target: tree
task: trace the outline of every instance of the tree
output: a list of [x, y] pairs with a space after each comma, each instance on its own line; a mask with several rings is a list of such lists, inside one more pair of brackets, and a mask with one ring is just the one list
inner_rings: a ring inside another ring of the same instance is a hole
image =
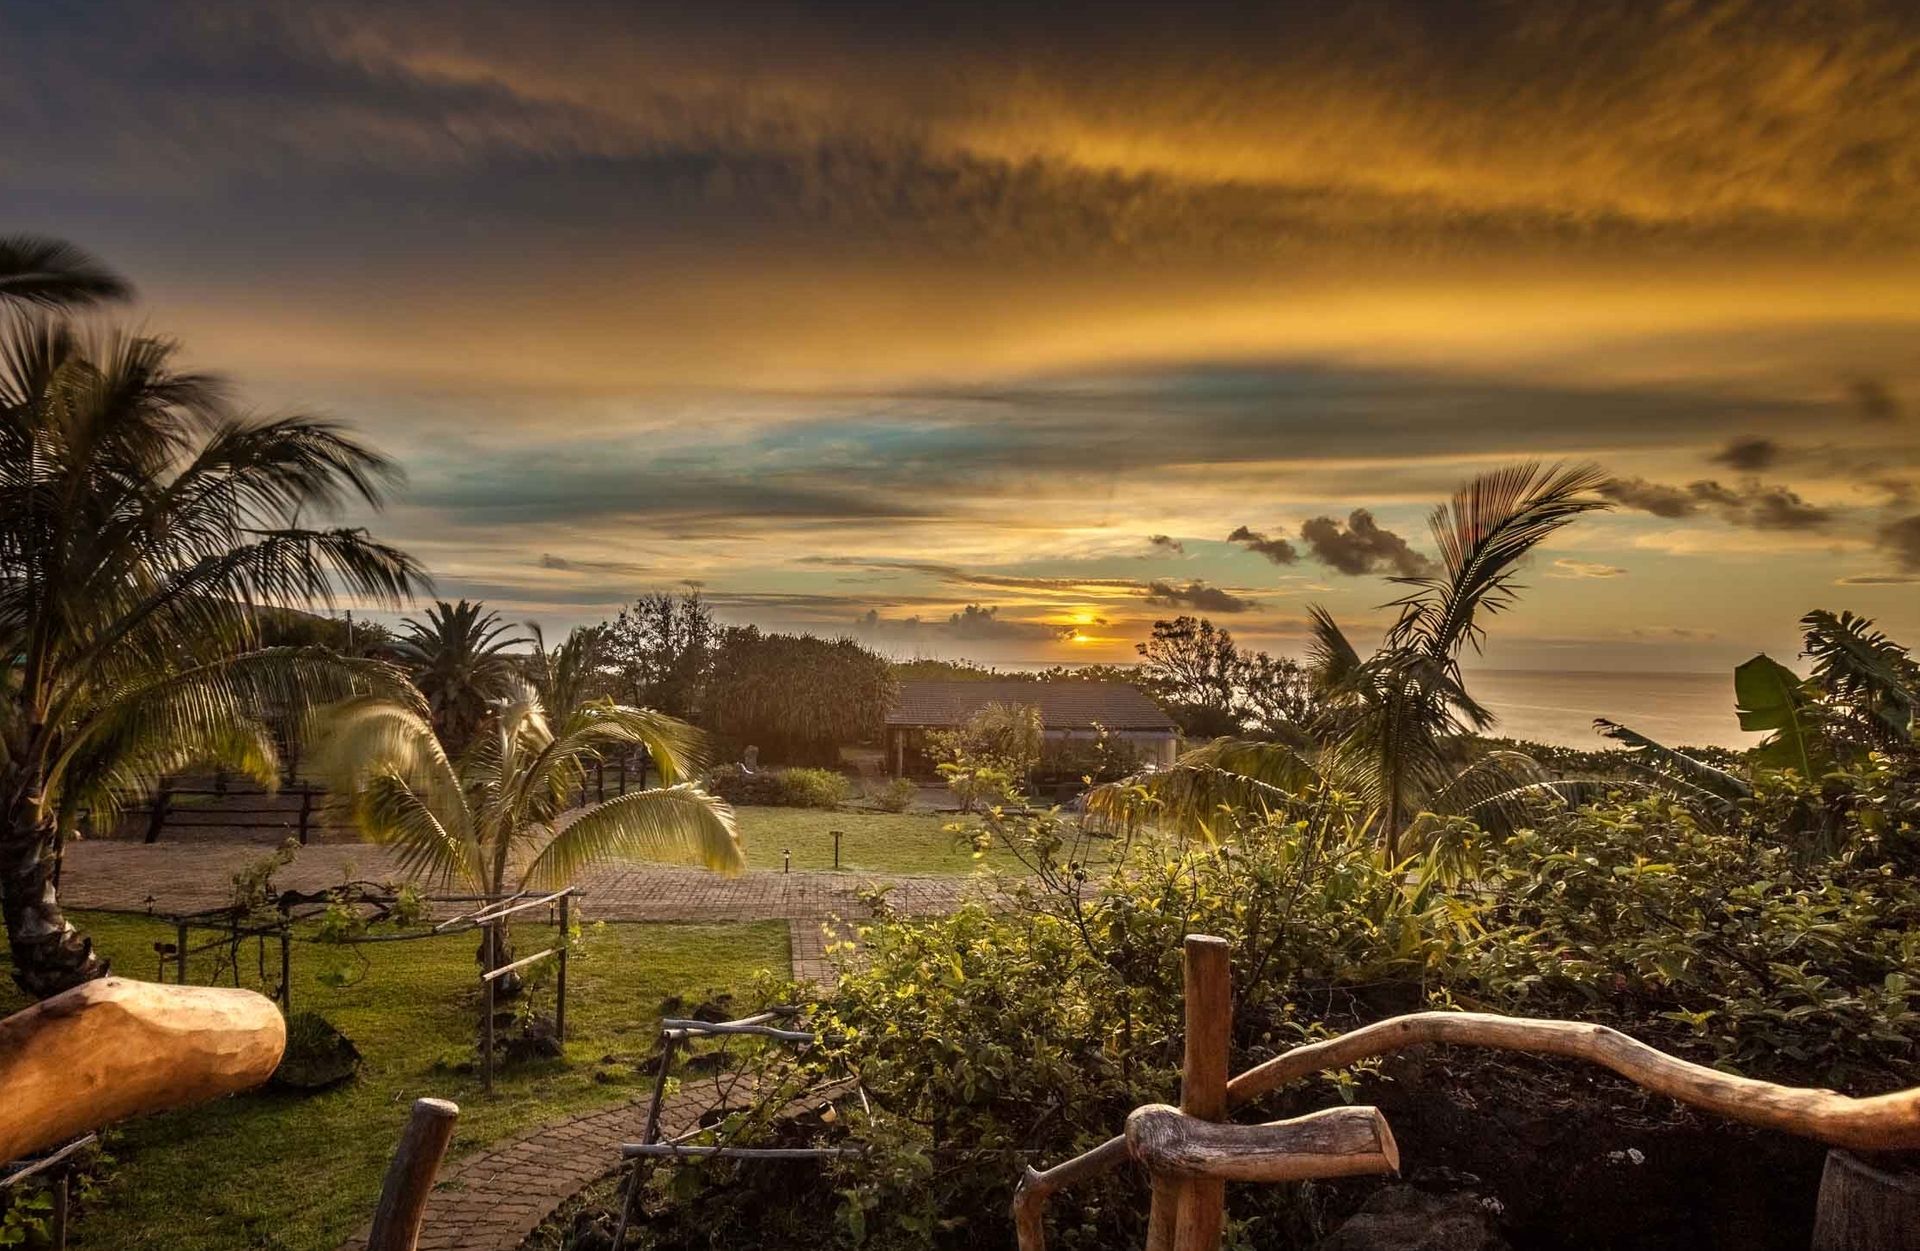
[[510, 633], [513, 628], [481, 603], [461, 599], [456, 605], [440, 599], [421, 619], [405, 619], [394, 650], [413, 672], [415, 684], [426, 698], [435, 726], [451, 750], [457, 752], [477, 733], [491, 703], [507, 694], [516, 676], [516, 658], [509, 649], [530, 640]]
[[1209, 620], [1184, 615], [1170, 621], [1155, 621], [1149, 641], [1135, 645], [1141, 655], [1148, 688], [1188, 736], [1213, 738], [1238, 732], [1236, 686], [1242, 662], [1230, 632], [1216, 627]]
[[606, 670], [607, 626], [575, 627], [563, 642], [551, 648], [547, 647], [543, 630], [537, 623], [529, 622], [527, 626], [535, 646], [528, 663], [528, 679], [546, 708], [561, 710], [570, 710], [593, 699], [607, 696], [610, 683]]
[[[1315, 711], [1306, 725], [1292, 727], [1271, 744], [1226, 738], [1188, 753], [1170, 770], [1138, 781], [1164, 821], [1179, 829], [1203, 830], [1221, 806], [1282, 810], [1323, 785], [1362, 796], [1388, 856], [1397, 858], [1422, 813], [1469, 816], [1496, 827], [1512, 823], [1538, 801], [1558, 799], [1563, 793], [1533, 759], [1515, 751], [1489, 752], [1469, 761], [1459, 747], [1460, 736], [1490, 729], [1495, 716], [1469, 696], [1458, 662], [1463, 649], [1482, 645], [1485, 618], [1507, 610], [1516, 601], [1518, 564], [1541, 542], [1583, 515], [1608, 506], [1592, 495], [1607, 479], [1592, 465], [1546, 467], [1531, 461], [1492, 471], [1468, 481], [1430, 515], [1430, 531], [1442, 557], [1438, 574], [1392, 579], [1414, 589], [1391, 604], [1400, 611], [1379, 650], [1363, 658], [1325, 609], [1313, 608]], [[1128, 788], [1109, 788], [1093, 801], [1111, 817], [1128, 816]]]
[[886, 659], [852, 640], [763, 633], [749, 626], [729, 628], [721, 636], [708, 685], [704, 716], [709, 727], [736, 747], [758, 746], [769, 762], [837, 764], [839, 744], [872, 740], [878, 733], [897, 689]]
[[1260, 651], [1243, 651], [1227, 629], [1215, 627], [1208, 619], [1183, 616], [1170, 621], [1155, 621], [1149, 641], [1135, 646], [1144, 663], [1134, 671], [1134, 679], [1179, 722], [1186, 736], [1209, 738], [1249, 733], [1269, 737], [1283, 734], [1306, 720], [1312, 709], [1313, 691], [1309, 674], [1299, 662]]
[[697, 589], [680, 593], [654, 592], [640, 597], [608, 625], [605, 649], [608, 662], [619, 670], [628, 702], [684, 718], [694, 716], [711, 668], [719, 629]]
[[[396, 848], [404, 870], [496, 898], [518, 888], [558, 888], [594, 864], [625, 858], [688, 858], [720, 871], [737, 872], [744, 864], [731, 807], [687, 782], [707, 765], [703, 736], [692, 727], [662, 714], [596, 699], [558, 713], [552, 724], [537, 692], [513, 680], [463, 752], [450, 756], [422, 702], [371, 696], [344, 701], [321, 714], [315, 739], [314, 765], [347, 802], [354, 823], [369, 839]], [[590, 766], [603, 753], [629, 751], [644, 748], [656, 763], [662, 785], [572, 809]], [[510, 961], [507, 948], [483, 943], [480, 956], [487, 971]]]
[[411, 559], [358, 529], [309, 527], [300, 518], [355, 502], [377, 507], [396, 467], [330, 422], [300, 415], [261, 420], [237, 415], [217, 378], [180, 371], [172, 343], [144, 336], [80, 331], [58, 319], [32, 315], [15, 317], [0, 348], [0, 644], [13, 659], [0, 715], [0, 891], [17, 982], [32, 995], [50, 995], [108, 971], [60, 909], [52, 879], [60, 842], [87, 811], [97, 822], [183, 767], [217, 763], [277, 783], [279, 733], [313, 703], [405, 682], [392, 667], [309, 648], [260, 649], [260, 610], [325, 603], [344, 593], [396, 606], [424, 577]]
[[130, 285], [83, 250], [63, 241], [36, 236], [19, 235], [0, 238], [0, 304], [34, 305], [48, 309], [68, 309], [101, 302], [123, 300], [132, 294]]

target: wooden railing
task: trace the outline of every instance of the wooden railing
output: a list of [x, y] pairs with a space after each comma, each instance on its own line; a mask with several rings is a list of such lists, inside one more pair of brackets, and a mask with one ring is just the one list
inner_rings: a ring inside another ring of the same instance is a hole
[[1648, 1090], [1744, 1124], [1791, 1133], [1838, 1148], [1869, 1151], [1920, 1149], [1920, 1087], [1866, 1098], [1748, 1079], [1681, 1060], [1602, 1025], [1464, 1012], [1423, 1012], [1392, 1018], [1335, 1038], [1296, 1048], [1226, 1080], [1226, 1050], [1231, 1018], [1225, 941], [1194, 934], [1185, 940], [1186, 1038], [1181, 1109], [1149, 1104], [1130, 1115], [1125, 1133], [1047, 1170], [1028, 1169], [1016, 1188], [1013, 1210], [1020, 1251], [1045, 1251], [1044, 1208], [1051, 1195], [1133, 1160], [1145, 1167], [1153, 1184], [1147, 1251], [1215, 1251], [1220, 1241], [1226, 1181], [1276, 1181], [1397, 1171], [1398, 1153], [1384, 1118], [1374, 1108], [1348, 1108], [1260, 1126], [1220, 1125], [1230, 1111], [1306, 1077], [1425, 1044], [1464, 1045], [1580, 1059], [1609, 1069]]

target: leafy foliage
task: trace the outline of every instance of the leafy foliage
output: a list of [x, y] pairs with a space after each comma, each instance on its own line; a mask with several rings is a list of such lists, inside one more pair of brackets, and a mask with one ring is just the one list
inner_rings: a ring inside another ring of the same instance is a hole
[[287, 732], [313, 704], [378, 689], [397, 696], [405, 683], [393, 669], [371, 660], [346, 661], [318, 647], [262, 647], [264, 614], [354, 597], [392, 605], [424, 580], [414, 561], [359, 529], [312, 527], [306, 519], [354, 504], [377, 506], [399, 474], [395, 466], [331, 422], [307, 416], [253, 417], [237, 411], [220, 379], [180, 369], [174, 344], [145, 336], [79, 329], [54, 317], [22, 316], [9, 319], [0, 353], [0, 643], [14, 659], [0, 712], [0, 858], [9, 869], [0, 887], [18, 980], [41, 994], [105, 972], [62, 916], [48, 879], [55, 840], [77, 826], [82, 809], [109, 818], [119, 805], [150, 792], [165, 774], [196, 765], [222, 764], [274, 784]]
[[618, 674], [621, 699], [636, 706], [650, 707], [684, 719], [696, 715], [702, 705], [720, 633], [711, 612], [696, 589], [679, 593], [655, 592], [641, 596], [604, 626], [606, 659]]
[[841, 743], [871, 741], [878, 733], [896, 691], [890, 666], [882, 657], [850, 639], [827, 640], [809, 636], [767, 634], [752, 626], [730, 628], [722, 634], [707, 691], [703, 722], [731, 745], [758, 746], [769, 763], [835, 764]]
[[[682, 779], [697, 775], [704, 762], [704, 742], [693, 728], [661, 714], [604, 702], [579, 705], [551, 726], [537, 694], [523, 687], [489, 717], [486, 730], [458, 758], [451, 758], [420, 712], [376, 697], [347, 701], [326, 711], [320, 722], [313, 763], [347, 804], [353, 821], [368, 837], [397, 848], [402, 869], [495, 896], [511, 885], [563, 886], [588, 865], [622, 857], [682, 857], [730, 872], [743, 866], [730, 807]], [[664, 784], [573, 809], [588, 767], [603, 751], [624, 751], [643, 746], [657, 764]]]
[[437, 600], [422, 619], [406, 619], [394, 649], [412, 671], [414, 683], [426, 700], [437, 733], [455, 752], [461, 749], [477, 734], [491, 702], [506, 696], [518, 678], [517, 665], [510, 649], [530, 640], [511, 633], [512, 628], [481, 603], [463, 599], [455, 603]]
[[[1261, 795], [1259, 810], [1278, 810], [1325, 785], [1362, 796], [1371, 804], [1374, 827], [1391, 857], [1427, 835], [1438, 817], [1469, 817], [1483, 824], [1513, 829], [1540, 809], [1564, 803], [1569, 792], [1528, 756], [1518, 752], [1471, 753], [1462, 738], [1491, 726], [1495, 718], [1467, 693], [1459, 662], [1463, 649], [1481, 646], [1485, 617], [1504, 611], [1516, 601], [1518, 563], [1556, 531], [1606, 504], [1591, 495], [1605, 480], [1593, 466], [1547, 467], [1530, 461], [1474, 477], [1432, 513], [1430, 527], [1443, 562], [1437, 575], [1394, 579], [1415, 589], [1393, 603], [1400, 611], [1381, 648], [1365, 659], [1325, 609], [1312, 609], [1314, 712], [1307, 725], [1274, 726], [1265, 750], [1240, 742], [1190, 752], [1170, 770], [1143, 776], [1139, 785], [1160, 801], [1152, 815], [1183, 833], [1205, 833], [1214, 813]], [[1196, 627], [1184, 649], [1205, 663], [1187, 666], [1200, 688], [1219, 691], [1225, 650]], [[1094, 798], [1107, 813], [1134, 811], [1122, 792]], [[1256, 766], [1255, 774], [1236, 775], [1239, 762]]]

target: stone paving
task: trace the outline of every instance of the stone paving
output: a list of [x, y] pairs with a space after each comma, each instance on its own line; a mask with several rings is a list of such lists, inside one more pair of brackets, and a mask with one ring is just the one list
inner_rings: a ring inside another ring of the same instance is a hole
[[[590, 918], [626, 921], [730, 921], [815, 919], [863, 914], [857, 892], [872, 885], [892, 886], [889, 901], [908, 915], [935, 915], [952, 910], [971, 894], [985, 889], [984, 883], [955, 876], [897, 876], [841, 872], [749, 870], [731, 878], [696, 868], [635, 863], [610, 866], [586, 874], [579, 882]], [[268, 854], [259, 845], [203, 842], [149, 844], [91, 839], [67, 847], [59, 894], [68, 907], [171, 913], [218, 907], [229, 901], [231, 875]], [[352, 878], [376, 880], [405, 879], [388, 849], [368, 844], [316, 844], [302, 849], [295, 861], [275, 874], [279, 888], [318, 891]]]

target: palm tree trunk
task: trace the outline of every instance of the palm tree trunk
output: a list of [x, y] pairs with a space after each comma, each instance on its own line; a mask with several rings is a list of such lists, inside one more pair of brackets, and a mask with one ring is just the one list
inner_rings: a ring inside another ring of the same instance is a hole
[[62, 912], [54, 885], [56, 830], [51, 818], [41, 818], [19, 788], [10, 788], [5, 828], [0, 831], [0, 899], [11, 952], [14, 980], [26, 993], [43, 999], [109, 973], [109, 963], [95, 954], [91, 940], [74, 929]]

